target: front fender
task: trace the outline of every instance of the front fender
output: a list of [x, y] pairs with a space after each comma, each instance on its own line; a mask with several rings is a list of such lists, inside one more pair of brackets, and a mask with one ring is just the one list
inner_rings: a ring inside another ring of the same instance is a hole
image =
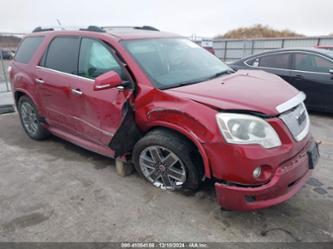
[[197, 141], [201, 143], [205, 143], [213, 138], [213, 134], [196, 118], [190, 115], [185, 111], [174, 109], [158, 108], [152, 110], [147, 113], [147, 118], [150, 125], [156, 123], [162, 123], [171, 127], [171, 126], [180, 130], [192, 137]]
[[167, 128], [175, 131], [185, 136], [197, 146], [202, 158], [206, 177], [211, 178], [212, 172], [206, 150], [205, 151], [204, 144], [209, 143], [216, 143], [221, 142], [220, 132], [216, 122], [216, 115], [217, 111], [207, 106], [187, 98], [183, 98], [157, 89], [142, 88], [141, 93], [135, 100], [135, 116], [136, 122], [140, 130], [145, 133], [154, 128], [159, 127]]

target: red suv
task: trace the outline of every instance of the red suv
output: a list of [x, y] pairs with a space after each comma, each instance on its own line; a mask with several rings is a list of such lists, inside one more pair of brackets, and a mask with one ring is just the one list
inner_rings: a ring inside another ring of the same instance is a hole
[[219, 204], [226, 209], [237, 210], [251, 210], [271, 206], [287, 200], [301, 189], [318, 160], [318, 147], [310, 134], [310, 121], [304, 103], [305, 95], [275, 75], [259, 71], [242, 70], [235, 72], [209, 52], [187, 39], [177, 35], [158, 31], [152, 27], [116, 27], [100, 28], [92, 26], [76, 31], [55, 31], [38, 28], [22, 41], [9, 71], [13, 92], [24, 130], [32, 139], [39, 140], [47, 138], [51, 134], [103, 155], [125, 161], [133, 162], [137, 171], [149, 182], [162, 189], [173, 190], [196, 190], [204, 179], [208, 178], [214, 181]]

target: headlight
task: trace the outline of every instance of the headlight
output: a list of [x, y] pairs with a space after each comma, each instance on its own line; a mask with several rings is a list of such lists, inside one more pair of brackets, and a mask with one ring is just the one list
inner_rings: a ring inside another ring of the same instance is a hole
[[258, 144], [266, 148], [271, 148], [280, 146], [281, 142], [278, 135], [271, 125], [263, 119], [254, 116], [242, 114], [226, 113], [220, 113], [216, 115], [217, 122], [222, 134], [228, 143], [239, 144]]

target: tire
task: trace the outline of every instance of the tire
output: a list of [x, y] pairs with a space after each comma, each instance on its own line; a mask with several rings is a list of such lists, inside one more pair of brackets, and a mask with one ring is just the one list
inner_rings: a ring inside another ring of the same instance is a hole
[[203, 173], [201, 158], [195, 146], [190, 142], [177, 133], [164, 129], [157, 129], [150, 132], [141, 139], [135, 146], [133, 152], [133, 160], [136, 170], [149, 182], [155, 186], [165, 190], [179, 190], [183, 192], [194, 191], [199, 187]]
[[23, 96], [19, 98], [18, 105], [18, 110], [21, 122], [22, 125], [24, 130], [30, 138], [34, 139], [35, 140], [42, 140], [46, 139], [51, 136], [47, 129], [43, 127], [43, 125], [40, 121], [38, 112], [36, 107], [32, 101], [31, 100], [31, 99], [26, 96]]

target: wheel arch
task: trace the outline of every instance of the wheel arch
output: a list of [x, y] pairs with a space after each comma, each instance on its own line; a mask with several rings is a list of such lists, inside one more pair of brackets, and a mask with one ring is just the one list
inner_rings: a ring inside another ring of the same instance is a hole
[[18, 107], [18, 103], [19, 99], [23, 96], [27, 96], [34, 104], [36, 107], [37, 105], [35, 99], [33, 98], [31, 94], [26, 91], [22, 89], [16, 89], [14, 93], [14, 98], [16, 106]]
[[159, 122], [160, 123], [156, 123], [150, 127], [149, 128], [149, 129], [145, 131], [145, 135], [146, 134], [151, 131], [158, 129], [164, 129], [172, 132], [182, 137], [191, 143], [197, 150], [202, 162], [203, 172], [205, 177], [210, 178], [211, 178], [211, 171], [207, 154], [203, 146], [199, 141], [197, 137], [192, 133], [183, 128], [180, 127], [169, 123]]

